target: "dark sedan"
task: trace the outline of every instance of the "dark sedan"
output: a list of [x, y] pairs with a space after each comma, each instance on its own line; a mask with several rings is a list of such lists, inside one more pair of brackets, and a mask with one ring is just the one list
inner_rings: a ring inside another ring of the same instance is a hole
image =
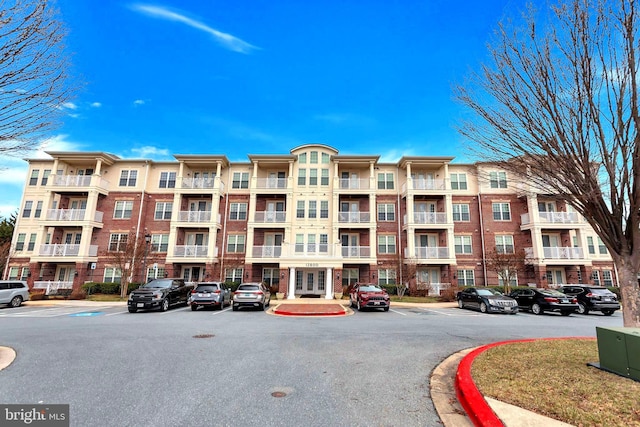
[[495, 290], [490, 288], [477, 288], [471, 287], [458, 292], [456, 297], [459, 308], [471, 308], [479, 310], [483, 313], [492, 312], [515, 314], [518, 312], [517, 302], [512, 298], [506, 296]]
[[527, 289], [517, 289], [512, 291], [510, 296], [517, 300], [520, 309], [530, 311], [538, 316], [546, 311], [558, 311], [564, 316], [568, 316], [578, 310], [578, 305], [575, 297], [569, 296], [556, 290], [536, 288], [529, 288]]

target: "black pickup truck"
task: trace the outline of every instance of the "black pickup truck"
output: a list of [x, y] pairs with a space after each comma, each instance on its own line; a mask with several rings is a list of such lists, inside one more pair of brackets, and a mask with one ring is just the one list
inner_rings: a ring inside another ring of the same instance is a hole
[[186, 305], [191, 292], [195, 286], [187, 285], [182, 278], [163, 278], [153, 280], [143, 285], [130, 293], [128, 301], [128, 312], [134, 313], [141, 309], [158, 309], [161, 311], [167, 311], [171, 306], [181, 304]]

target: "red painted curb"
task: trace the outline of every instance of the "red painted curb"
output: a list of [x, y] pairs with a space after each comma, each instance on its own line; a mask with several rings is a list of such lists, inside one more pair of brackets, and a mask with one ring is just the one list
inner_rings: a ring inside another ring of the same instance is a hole
[[346, 310], [341, 305], [333, 303], [328, 304], [309, 305], [301, 304], [287, 304], [280, 305], [273, 309], [273, 313], [278, 315], [301, 316], [342, 316], [346, 315]]
[[456, 395], [463, 408], [475, 426], [480, 427], [504, 427], [504, 424], [491, 408], [478, 389], [471, 375], [471, 367], [475, 358], [485, 351], [493, 347], [510, 344], [543, 340], [587, 339], [596, 339], [593, 337], [560, 337], [558, 338], [522, 339], [497, 342], [485, 345], [477, 348], [469, 353], [460, 361], [455, 378], [455, 383]]

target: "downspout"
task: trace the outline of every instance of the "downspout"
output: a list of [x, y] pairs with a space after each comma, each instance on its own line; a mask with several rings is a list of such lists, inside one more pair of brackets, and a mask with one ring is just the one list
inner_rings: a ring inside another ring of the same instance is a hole
[[[397, 199], [398, 211], [397, 221], [398, 239], [397, 247], [398, 249], [399, 269], [399, 279], [402, 280], [403, 276], [403, 263], [401, 243], [401, 227], [400, 212], [401, 200], [400, 193], [401, 189], [398, 185]], [[397, 165], [397, 175], [399, 179], [400, 169]], [[403, 283], [396, 283], [396, 286], [401, 285]], [[377, 208], [376, 210], [376, 218], [377, 216]], [[374, 243], [377, 245], [377, 242]]]
[[[137, 253], [139, 245], [138, 246], [138, 241], [140, 233], [140, 228], [143, 212], [145, 198], [145, 194], [148, 177], [149, 169], [149, 160], [145, 160], [146, 166], [145, 176], [141, 193], [141, 200], [138, 219], [136, 229], [136, 234], [134, 246], [134, 250], [133, 259], [131, 264], [131, 268], [129, 276], [129, 282], [130, 284], [133, 276], [134, 267], [133, 264], [139, 258]], [[147, 279], [146, 272], [143, 272], [144, 276], [143, 280], [146, 282]]]
[[485, 243], [484, 232], [483, 219], [482, 212], [481, 195], [482, 194], [478, 193], [479, 220], [480, 222], [480, 232], [482, 252], [482, 260], [484, 279], [484, 286], [487, 286], [487, 280], [486, 257]]
[[[226, 244], [225, 240], [227, 223], [229, 206], [228, 199], [228, 195], [229, 191], [228, 188], [224, 195], [225, 201], [225, 208], [223, 226], [223, 232], [221, 253], [220, 264], [220, 276], [219, 281], [223, 283], [224, 273], [224, 259]], [[230, 181], [231, 182], [230, 178], [231, 168], [229, 165], [228, 170], [228, 175], [227, 186]], [[245, 242], [245, 247], [249, 247], [248, 246]]]

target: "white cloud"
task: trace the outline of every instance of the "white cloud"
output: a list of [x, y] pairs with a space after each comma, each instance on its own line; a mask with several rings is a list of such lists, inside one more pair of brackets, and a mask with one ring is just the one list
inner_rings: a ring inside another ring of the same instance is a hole
[[94, 102], [90, 104], [91, 107], [95, 108], [99, 108], [103, 105], [99, 102]]
[[403, 156], [417, 156], [415, 150], [411, 149], [406, 149], [402, 150], [396, 149], [391, 149], [381, 154], [379, 162], [384, 163], [395, 163], [399, 161]]
[[133, 101], [134, 106], [144, 105], [145, 103], [145, 101], [140, 99], [137, 99]]
[[246, 54], [254, 50], [259, 48], [248, 43], [230, 34], [221, 32], [199, 21], [188, 17], [183, 14], [160, 6], [141, 4], [134, 4], [130, 6], [132, 10], [154, 18], [163, 19], [171, 21], [179, 22], [188, 26], [207, 33], [213, 36], [216, 41], [223, 47], [232, 51]]
[[144, 147], [134, 148], [130, 150], [139, 157], [144, 158], [149, 158], [155, 160], [165, 160], [170, 158], [170, 153], [168, 149], [160, 149], [156, 147], [150, 146], [142, 146]]
[[67, 103], [63, 103], [62, 106], [63, 107], [67, 109], [76, 110], [78, 108], [77, 105], [71, 102], [65, 102]]

